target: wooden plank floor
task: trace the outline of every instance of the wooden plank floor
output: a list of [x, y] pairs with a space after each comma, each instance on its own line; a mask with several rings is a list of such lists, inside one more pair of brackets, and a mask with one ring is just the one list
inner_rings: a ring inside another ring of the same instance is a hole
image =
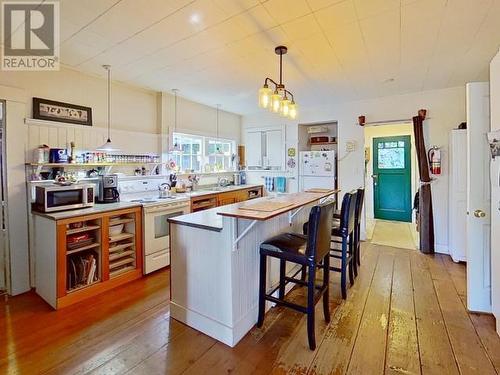
[[[341, 301], [337, 274], [332, 274], [331, 302], [332, 318], [328, 326], [323, 320], [321, 303], [317, 307], [317, 350], [308, 350], [304, 315], [284, 308], [273, 308], [267, 315], [263, 329], [254, 328], [235, 348], [230, 348], [174, 320], [169, 318], [169, 272], [162, 271], [89, 301], [55, 312], [32, 292], [1, 302], [0, 329], [0, 374], [228, 374], [472, 374], [496, 374], [500, 369], [500, 339], [494, 330], [494, 320], [491, 316], [468, 313], [465, 307], [465, 265], [453, 263], [447, 255], [426, 256], [414, 251], [364, 243], [360, 273], [346, 300]], [[296, 289], [290, 295], [291, 300], [300, 301], [304, 300], [304, 289]]]

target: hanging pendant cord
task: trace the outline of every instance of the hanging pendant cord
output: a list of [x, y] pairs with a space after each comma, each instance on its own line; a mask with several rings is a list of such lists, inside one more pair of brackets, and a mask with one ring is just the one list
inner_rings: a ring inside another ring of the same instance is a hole
[[110, 128], [111, 114], [110, 110], [111, 90], [111, 85], [110, 81], [111, 81], [110, 73], [110, 69], [108, 66], [107, 71], [107, 107], [108, 115], [107, 113], [108, 131], [108, 142], [110, 142]]
[[176, 131], [177, 121], [177, 93], [175, 90], [174, 95], [174, 132]]
[[280, 52], [280, 85], [282, 85], [282, 56], [283, 56], [282, 52]]

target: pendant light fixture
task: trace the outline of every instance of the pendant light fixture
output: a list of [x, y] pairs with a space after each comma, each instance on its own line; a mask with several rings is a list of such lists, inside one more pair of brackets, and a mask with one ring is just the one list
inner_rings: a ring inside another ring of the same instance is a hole
[[110, 135], [111, 113], [111, 65], [104, 65], [102, 66], [107, 72], [107, 131], [108, 129], [107, 136], [107, 141], [101, 146], [95, 149], [97, 151], [112, 152], [119, 151], [119, 149], [114, 146], [111, 141]]
[[176, 132], [177, 126], [177, 94], [179, 90], [177, 89], [172, 89], [172, 90], [174, 97], [174, 128], [172, 134], [172, 146], [169, 151], [171, 153], [181, 153], [182, 151], [181, 147], [180, 146], [177, 142], [174, 137], [174, 133]]
[[216, 154], [223, 154], [222, 150], [220, 149], [219, 136], [219, 111], [221, 106], [220, 104], [216, 104], [216, 151], [215, 149]]
[[[283, 55], [287, 53], [287, 46], [279, 46], [275, 48], [275, 52], [279, 57], [279, 83], [268, 77], [266, 78], [263, 86], [259, 91], [259, 106], [262, 108], [268, 108], [271, 112], [278, 113], [282, 116], [294, 119], [297, 117], [297, 106], [294, 100], [293, 94], [285, 88], [283, 81], [283, 68], [282, 59]], [[270, 81], [274, 86], [274, 91], [268, 86]]]

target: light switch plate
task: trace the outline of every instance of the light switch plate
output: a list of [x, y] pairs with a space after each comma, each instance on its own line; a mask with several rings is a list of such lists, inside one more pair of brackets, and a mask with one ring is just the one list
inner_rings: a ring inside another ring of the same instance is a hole
[[354, 152], [356, 149], [356, 141], [351, 140], [346, 142], [346, 152]]

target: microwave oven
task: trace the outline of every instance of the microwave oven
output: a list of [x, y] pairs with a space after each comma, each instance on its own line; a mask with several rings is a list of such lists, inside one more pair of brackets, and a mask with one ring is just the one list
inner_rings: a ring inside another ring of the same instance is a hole
[[84, 208], [94, 206], [94, 190], [95, 186], [92, 184], [78, 184], [66, 186], [62, 186], [53, 184], [55, 185], [36, 186], [35, 195], [35, 210], [42, 212], [51, 212]]

